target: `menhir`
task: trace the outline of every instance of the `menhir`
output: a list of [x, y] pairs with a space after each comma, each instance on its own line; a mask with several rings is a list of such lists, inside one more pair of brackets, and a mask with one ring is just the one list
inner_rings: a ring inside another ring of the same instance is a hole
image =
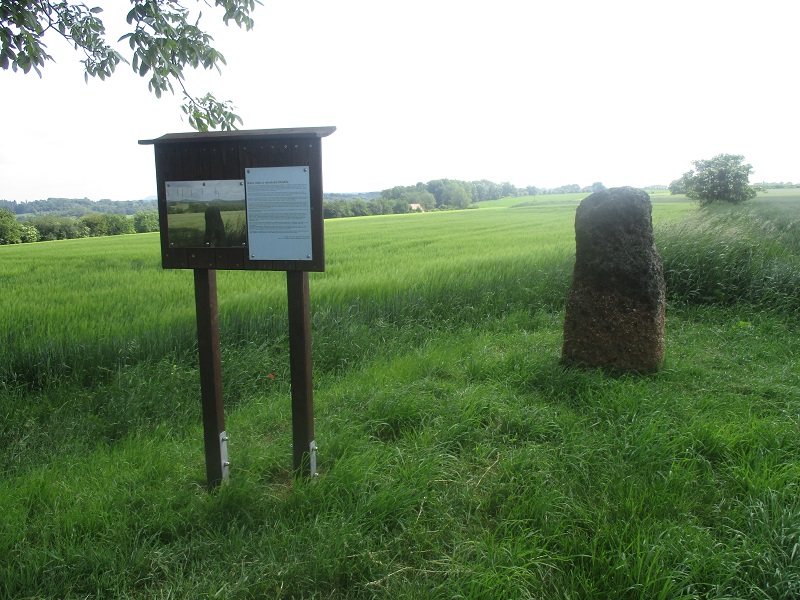
[[665, 287], [662, 263], [655, 246], [652, 225], [652, 208], [649, 195], [640, 189], [621, 187], [594, 193], [583, 200], [577, 209], [575, 222], [576, 242], [576, 258], [573, 280], [567, 300], [562, 357], [564, 364], [591, 368], [598, 367], [627, 372], [646, 373], [658, 371], [662, 367], [664, 356], [665, 307]]

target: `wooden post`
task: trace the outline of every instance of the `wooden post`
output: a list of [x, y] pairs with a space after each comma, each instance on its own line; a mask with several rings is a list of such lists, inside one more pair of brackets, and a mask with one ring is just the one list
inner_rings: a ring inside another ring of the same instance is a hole
[[219, 334], [216, 274], [215, 269], [194, 269], [195, 292], [200, 376], [207, 480], [209, 489], [216, 487], [228, 476], [227, 439], [225, 433]]
[[313, 475], [316, 470], [316, 447], [314, 439], [314, 428], [311, 347], [311, 331], [308, 271], [287, 271], [288, 310], [289, 326], [293, 440], [293, 462], [296, 475], [305, 476]]

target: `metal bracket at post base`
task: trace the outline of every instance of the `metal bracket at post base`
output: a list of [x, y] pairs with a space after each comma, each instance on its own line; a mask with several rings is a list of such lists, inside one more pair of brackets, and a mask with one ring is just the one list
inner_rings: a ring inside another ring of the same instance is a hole
[[230, 463], [228, 459], [228, 451], [227, 446], [228, 438], [226, 432], [223, 431], [219, 433], [220, 449], [221, 471], [223, 481], [227, 481], [229, 476], [229, 469]]
[[309, 457], [310, 475], [313, 477], [318, 475], [317, 468], [317, 458], [316, 454], [317, 448], [315, 441], [311, 440], [309, 448]]

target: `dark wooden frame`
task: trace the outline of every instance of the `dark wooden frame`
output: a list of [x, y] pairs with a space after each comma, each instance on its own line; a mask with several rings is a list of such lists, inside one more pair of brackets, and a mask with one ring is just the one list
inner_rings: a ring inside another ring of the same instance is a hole
[[[321, 149], [321, 138], [335, 132], [335, 127], [254, 130], [225, 132], [170, 134], [151, 140], [140, 140], [139, 144], [152, 144], [155, 148], [155, 158], [163, 269], [198, 269], [301, 271], [324, 271], [324, 224]], [[244, 180], [246, 168], [279, 167], [286, 166], [309, 166], [312, 258], [308, 260], [250, 260], [248, 248], [175, 248], [169, 246], [167, 219], [166, 182], [170, 181]]]

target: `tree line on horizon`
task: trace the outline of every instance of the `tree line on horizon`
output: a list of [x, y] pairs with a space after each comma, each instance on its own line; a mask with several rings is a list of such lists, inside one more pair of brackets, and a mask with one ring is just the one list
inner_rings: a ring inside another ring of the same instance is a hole
[[[154, 231], [158, 230], [157, 201], [153, 199], [119, 201], [64, 198], [49, 198], [22, 202], [11, 200], [0, 200], [0, 213], [5, 212], [0, 232], [0, 244], [19, 243]], [[448, 210], [469, 208], [479, 202], [513, 196], [590, 192], [605, 188], [599, 182], [583, 189], [576, 183], [549, 189], [532, 186], [519, 188], [507, 182], [498, 184], [487, 180], [469, 181], [450, 179], [438, 179], [410, 186], [397, 186], [383, 191], [351, 194], [324, 193], [324, 218], [408, 213], [414, 211]]]
[[415, 211], [422, 211], [464, 209], [476, 207], [477, 203], [509, 197], [530, 196], [584, 192], [591, 193], [606, 188], [601, 182], [595, 182], [590, 186], [582, 187], [577, 184], [571, 184], [553, 188], [542, 188], [535, 186], [518, 187], [508, 182], [497, 183], [484, 179], [476, 181], [468, 181], [452, 179], [436, 179], [425, 183], [421, 182], [408, 186], [397, 186], [381, 191], [379, 195], [366, 199], [361, 195], [342, 195], [324, 202], [325, 218], [340, 218], [345, 217], [408, 213]]
[[20, 219], [12, 212], [0, 207], [0, 245], [37, 242], [128, 234], [154, 232], [159, 230], [159, 219], [157, 210], [151, 209], [142, 210], [131, 216], [121, 213], [89, 212], [80, 217], [51, 214], [40, 214]]
[[87, 198], [78, 199], [70, 198], [49, 198], [22, 202], [14, 200], [0, 200], [0, 208], [11, 212], [22, 217], [46, 214], [54, 216], [62, 216], [81, 217], [90, 213], [133, 215], [144, 210], [157, 210], [157, 203], [155, 199], [130, 200], [120, 201], [105, 199], [95, 201]]

